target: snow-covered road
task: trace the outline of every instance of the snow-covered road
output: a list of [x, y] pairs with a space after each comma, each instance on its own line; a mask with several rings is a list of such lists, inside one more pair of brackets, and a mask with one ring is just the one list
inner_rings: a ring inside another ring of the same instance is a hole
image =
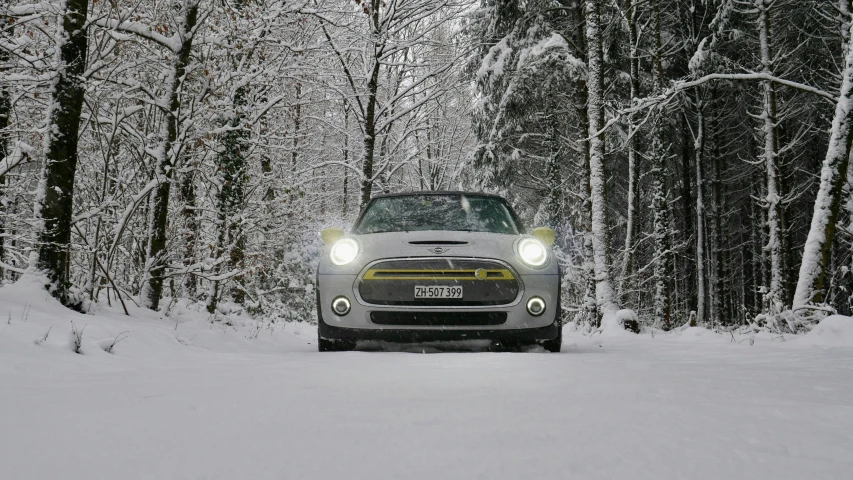
[[88, 358], [69, 353], [51, 366], [29, 356], [4, 357], [0, 378], [0, 469], [5, 479], [92, 478], [155, 479], [449, 479], [592, 478], [645, 479], [848, 479], [853, 469], [853, 350], [677, 341], [659, 339], [568, 340], [564, 354], [463, 352], [431, 354], [374, 352], [318, 354], [310, 343], [290, 344], [288, 351], [259, 353], [220, 353], [197, 348], [184, 355], [150, 359]]
[[[137, 308], [129, 318], [113, 307], [84, 316], [61, 308], [37, 285], [18, 284], [0, 288], [0, 312], [9, 318], [0, 323], [0, 480], [91, 479], [491, 479], [563, 478], [584, 479], [853, 479], [853, 320], [842, 317], [822, 323], [806, 337], [781, 339], [739, 337], [739, 343], [699, 328], [663, 335], [567, 336], [562, 354], [459, 351], [438, 353], [365, 351], [317, 354], [314, 327], [302, 323], [265, 331], [251, 328], [256, 323], [229, 316], [238, 326], [209, 321], [197, 306], [177, 307], [165, 318]], [[81, 355], [74, 353], [71, 321], [82, 333]], [[127, 337], [109, 354], [103, 349], [125, 330]]]

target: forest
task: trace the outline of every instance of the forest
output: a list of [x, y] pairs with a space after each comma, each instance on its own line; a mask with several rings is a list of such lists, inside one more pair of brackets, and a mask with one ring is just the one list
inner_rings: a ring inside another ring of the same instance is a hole
[[670, 329], [687, 324], [723, 330], [747, 325], [777, 333], [804, 332], [829, 313], [853, 314], [853, 171], [848, 167], [853, 130], [853, 13], [847, 0], [1, 0], [0, 26], [0, 283], [12, 283], [35, 274], [66, 307], [87, 312], [96, 303], [131, 304], [166, 313], [179, 298], [203, 304], [211, 314], [238, 309], [270, 322], [314, 320], [314, 274], [322, 246], [318, 231], [329, 226], [347, 227], [375, 194], [419, 190], [474, 190], [504, 195], [530, 227], [547, 225], [557, 232], [556, 250], [563, 272], [563, 321], [592, 332], [609, 313], [632, 310], [642, 328]]

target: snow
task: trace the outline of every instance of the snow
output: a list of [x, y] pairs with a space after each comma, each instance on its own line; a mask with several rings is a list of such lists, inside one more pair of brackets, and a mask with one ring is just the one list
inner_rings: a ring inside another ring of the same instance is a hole
[[495, 80], [503, 75], [505, 66], [507, 59], [511, 54], [513, 50], [508, 43], [508, 38], [506, 37], [491, 47], [488, 53], [484, 58], [477, 72], [476, 77], [482, 83], [488, 76], [489, 85], [492, 86]]
[[679, 341], [684, 342], [715, 343], [729, 343], [730, 340], [705, 328], [699, 327], [688, 327], [675, 337]]
[[31, 146], [23, 142], [16, 142], [12, 153], [8, 156], [0, 157], [0, 177], [5, 175], [17, 166], [24, 164], [32, 160], [31, 156], [35, 149]]
[[817, 346], [832, 346], [849, 347], [853, 348], [853, 317], [837, 315], [833, 315], [824, 319], [807, 334], [796, 340], [800, 343]]
[[633, 335], [627, 331], [625, 326], [626, 322], [637, 322], [638, 320], [636, 313], [629, 309], [621, 309], [614, 312], [605, 312], [602, 317], [601, 324], [601, 330], [603, 334], [608, 335], [620, 336], [623, 335]]
[[[853, 467], [853, 347], [815, 348], [809, 339], [850, 338], [849, 318], [829, 317], [805, 337], [783, 342], [758, 335], [754, 344], [695, 328], [659, 335], [580, 336], [567, 330], [563, 353], [496, 353], [460, 350], [431, 355], [442, 348], [405, 348], [397, 352], [363, 351], [335, 354], [317, 354], [313, 326], [302, 324], [259, 330], [249, 318], [228, 317], [233, 326], [209, 323], [201, 308], [179, 303], [168, 318], [130, 306], [133, 317], [122, 316], [120, 308], [105, 307], [87, 316], [58, 307], [35, 279], [0, 288], [0, 469], [3, 478], [235, 479], [455, 479], [580, 478], [586, 479], [739, 478], [762, 479], [847, 478]], [[72, 353], [71, 322], [83, 331], [83, 355]], [[123, 331], [129, 332], [110, 354], [102, 348]], [[51, 326], [47, 341], [36, 345]]]
[[[530, 47], [525, 48], [519, 53], [518, 64], [518, 68], [522, 68], [530, 59], [534, 59], [555, 50], [566, 55], [570, 51], [569, 46], [563, 36], [555, 32], [548, 37], [541, 39]], [[576, 69], [584, 70], [586, 66], [575, 57], [568, 55], [572, 67]]]

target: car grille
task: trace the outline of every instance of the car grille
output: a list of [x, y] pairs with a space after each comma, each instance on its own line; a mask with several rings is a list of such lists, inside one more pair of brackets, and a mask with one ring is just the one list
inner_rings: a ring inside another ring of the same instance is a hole
[[480, 326], [501, 325], [507, 321], [507, 312], [397, 312], [375, 311], [370, 314], [371, 320], [374, 324], [400, 326], [434, 326], [438, 327], [449, 326]]
[[[439, 259], [413, 259], [384, 261], [372, 265], [362, 276], [358, 284], [358, 292], [364, 302], [377, 305], [420, 306], [494, 306], [511, 304], [519, 297], [520, 285], [517, 275], [506, 264], [492, 260], [444, 258]], [[415, 299], [414, 294], [415, 286], [463, 286], [463, 299]], [[480, 270], [480, 279], [476, 274]]]

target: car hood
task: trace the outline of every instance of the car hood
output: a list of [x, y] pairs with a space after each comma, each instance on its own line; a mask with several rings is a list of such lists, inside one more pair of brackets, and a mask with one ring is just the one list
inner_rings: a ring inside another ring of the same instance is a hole
[[481, 232], [439, 231], [413, 231], [411, 232], [389, 232], [359, 235], [355, 234], [346, 235], [358, 240], [361, 245], [361, 251], [357, 259], [353, 264], [342, 267], [331, 265], [328, 260], [329, 246], [325, 248], [320, 264], [320, 274], [356, 274], [373, 261], [390, 258], [449, 257], [482, 258], [497, 259], [508, 263], [521, 274], [557, 274], [557, 268], [553, 256], [549, 266], [543, 269], [531, 269], [518, 260], [515, 253], [515, 243], [525, 235], [516, 235]]

